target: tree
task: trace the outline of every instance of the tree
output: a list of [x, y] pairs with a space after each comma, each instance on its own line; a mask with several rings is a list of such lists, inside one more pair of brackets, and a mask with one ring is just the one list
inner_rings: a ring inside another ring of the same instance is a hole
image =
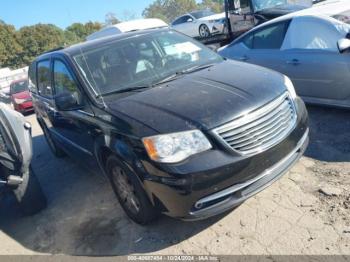
[[207, 9], [207, 8], [212, 10], [212, 11], [216, 13], [220, 13], [224, 11], [224, 0], [203, 0], [199, 5], [198, 3], [199, 9]]
[[64, 45], [65, 43], [65, 35], [63, 30], [51, 24], [38, 24], [33, 26], [28, 26], [22, 27], [19, 31], [19, 41], [23, 47], [23, 51], [20, 55], [23, 64], [29, 64], [34, 58], [43, 53], [47, 51]]
[[0, 24], [0, 68], [3, 67], [9, 67], [13, 68], [18, 66], [22, 64], [19, 58], [19, 54], [23, 51], [21, 46], [19, 43], [18, 37], [15, 28], [11, 25], [4, 24]]
[[152, 4], [147, 7], [143, 12], [143, 16], [147, 18], [159, 18], [167, 22], [171, 22], [173, 20], [177, 17], [183, 14], [194, 10], [198, 8], [196, 1], [194, 0], [155, 0]]
[[91, 21], [84, 24], [80, 23], [75, 23], [66, 28], [65, 33], [67, 42], [72, 44], [71, 40], [73, 40], [75, 35], [75, 40], [73, 43], [75, 42], [84, 41], [86, 37], [94, 32], [99, 30], [102, 28], [102, 24], [101, 24], [97, 22], [91, 22]]
[[112, 25], [120, 23], [120, 20], [117, 18], [115, 13], [110, 12], [106, 14], [105, 17], [105, 24], [108, 25]]

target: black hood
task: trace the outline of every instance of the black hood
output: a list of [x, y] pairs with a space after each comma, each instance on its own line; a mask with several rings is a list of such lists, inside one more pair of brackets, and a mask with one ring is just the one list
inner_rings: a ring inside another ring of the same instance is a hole
[[307, 8], [307, 7], [299, 5], [296, 5], [287, 4], [283, 5], [279, 5], [271, 8], [264, 9], [256, 12], [254, 13], [262, 16], [267, 20], [269, 20], [278, 17]]
[[195, 128], [206, 129], [211, 129], [227, 122], [247, 112], [255, 109], [267, 103], [286, 91], [284, 84], [284, 79], [282, 75], [271, 70], [250, 64], [232, 61], [225, 61], [207, 69], [193, 73], [181, 76], [175, 80], [163, 85], [138, 93], [122, 98], [107, 103], [108, 110], [117, 114], [123, 114], [148, 126], [160, 133], [166, 133], [187, 130]]

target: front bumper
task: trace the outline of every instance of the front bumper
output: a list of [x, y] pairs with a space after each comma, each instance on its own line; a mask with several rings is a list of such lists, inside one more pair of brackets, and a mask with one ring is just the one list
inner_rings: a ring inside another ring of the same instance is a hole
[[26, 101], [26, 102], [19, 104], [14, 103], [14, 109], [19, 112], [24, 113], [30, 112], [34, 110], [32, 101]]
[[244, 156], [235, 154], [217, 146], [210, 150], [194, 156], [182, 163], [171, 165], [157, 165], [148, 161], [143, 161], [143, 165], [146, 175], [143, 176], [143, 185], [153, 204], [162, 212], [170, 216], [187, 220], [196, 220], [213, 216], [233, 208], [271, 184], [284, 174], [303, 154], [308, 144], [308, 120], [306, 108], [302, 100], [298, 97], [295, 102], [297, 114], [297, 121], [294, 130], [281, 142], [268, 150], [252, 156]]
[[309, 141], [308, 133], [309, 135], [309, 130], [307, 130], [293, 151], [283, 159], [269, 169], [268, 169], [260, 175], [243, 183], [234, 185], [226, 189], [203, 198], [197, 201], [194, 205], [199, 210], [190, 211], [189, 216], [183, 219], [191, 220], [202, 219], [219, 214], [239, 205], [246, 200], [269, 186], [287, 172], [293, 165], [297, 161], [298, 161], [305, 151]]

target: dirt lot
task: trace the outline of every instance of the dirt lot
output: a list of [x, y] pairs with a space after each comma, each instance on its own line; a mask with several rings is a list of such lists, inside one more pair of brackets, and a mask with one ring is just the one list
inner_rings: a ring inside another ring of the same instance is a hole
[[23, 254], [44, 253], [84, 255], [120, 255], [153, 253], [158, 254], [337, 254], [350, 254], [350, 111], [309, 107], [311, 131], [311, 143], [305, 155], [289, 173], [270, 187], [231, 212], [208, 220], [196, 222], [183, 222], [164, 217], [151, 226], [143, 227], [136, 225], [127, 218], [118, 204], [106, 179], [98, 174], [93, 174], [69, 158], [55, 159], [51, 154], [33, 115], [26, 117], [33, 125], [34, 158], [33, 165], [48, 198], [48, 208], [36, 216], [23, 218], [15, 208], [11, 207], [11, 197], [1, 203], [0, 230], [0, 254]]

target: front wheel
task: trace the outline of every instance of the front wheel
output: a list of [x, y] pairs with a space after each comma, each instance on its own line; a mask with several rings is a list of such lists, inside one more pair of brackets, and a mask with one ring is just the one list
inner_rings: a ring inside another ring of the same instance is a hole
[[211, 34], [209, 29], [207, 25], [203, 24], [201, 25], [200, 25], [199, 29], [199, 33], [200, 37], [209, 37], [210, 35]]
[[30, 171], [25, 173], [22, 177], [23, 181], [18, 187], [13, 190], [14, 194], [22, 212], [25, 215], [32, 215], [38, 212], [46, 207], [47, 201], [36, 176], [31, 167], [29, 170]]
[[148, 198], [146, 193], [142, 187], [140, 182], [134, 173], [122, 163], [118, 158], [114, 156], [110, 156], [107, 161], [106, 165], [108, 174], [114, 191], [122, 207], [128, 216], [134, 221], [139, 224], [143, 225], [148, 224], [154, 220], [158, 217], [159, 213], [153, 206]]

